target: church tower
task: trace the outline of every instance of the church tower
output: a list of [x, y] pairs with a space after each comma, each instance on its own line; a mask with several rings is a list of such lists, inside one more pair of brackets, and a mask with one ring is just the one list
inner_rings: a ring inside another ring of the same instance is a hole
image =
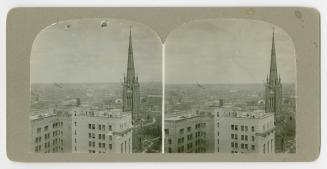
[[126, 112], [131, 112], [132, 114], [132, 118], [133, 122], [137, 121], [140, 117], [139, 117], [140, 97], [140, 88], [138, 80], [138, 78], [135, 74], [134, 62], [133, 57], [132, 38], [131, 27], [130, 29], [129, 40], [128, 55], [127, 72], [127, 76], [124, 75], [123, 88], [123, 111]]
[[281, 117], [281, 113], [282, 93], [282, 88], [281, 79], [279, 75], [278, 75], [276, 59], [275, 42], [274, 33], [273, 31], [272, 40], [271, 57], [270, 68], [270, 72], [268, 76], [267, 76], [265, 88], [265, 112], [268, 113], [274, 113], [275, 119], [275, 123], [278, 123]]

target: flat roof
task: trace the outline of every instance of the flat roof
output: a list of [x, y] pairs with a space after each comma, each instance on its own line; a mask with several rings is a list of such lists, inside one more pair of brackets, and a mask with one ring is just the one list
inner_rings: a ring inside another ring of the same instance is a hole
[[263, 111], [248, 111], [246, 112], [225, 112], [219, 116], [222, 116], [220, 117], [233, 118], [238, 118], [255, 119], [259, 119], [266, 118], [274, 115], [272, 114], [274, 113], [267, 113]]
[[200, 115], [190, 114], [185, 114], [187, 115], [172, 116], [165, 118], [165, 121], [176, 121], [188, 119], [199, 117], [200, 117]]

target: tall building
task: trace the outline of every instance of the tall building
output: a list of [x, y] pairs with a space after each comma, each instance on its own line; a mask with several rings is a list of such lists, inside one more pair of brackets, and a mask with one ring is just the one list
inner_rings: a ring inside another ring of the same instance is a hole
[[188, 114], [190, 115], [179, 116], [175, 116], [169, 117], [165, 119], [165, 153], [208, 153], [213, 152], [213, 148], [214, 144], [213, 142], [214, 138], [213, 134], [214, 126], [213, 128], [214, 117], [210, 114]]
[[270, 67], [270, 71], [269, 76], [267, 76], [265, 88], [265, 112], [270, 113], [274, 113], [275, 119], [275, 123], [276, 125], [279, 121], [281, 117], [281, 113], [282, 95], [282, 88], [281, 79], [279, 75], [278, 75], [276, 59], [275, 40], [274, 33], [273, 31], [272, 39], [271, 58]]
[[136, 121], [140, 119], [139, 115], [140, 103], [140, 86], [138, 81], [138, 77], [135, 74], [134, 62], [133, 57], [132, 36], [131, 31], [130, 29], [129, 42], [128, 55], [127, 72], [127, 76], [124, 75], [123, 90], [123, 111], [126, 112], [131, 112], [132, 114], [132, 121]]
[[103, 110], [102, 111], [89, 109], [76, 108], [72, 110], [72, 141], [73, 153], [132, 153], [132, 125], [131, 114], [128, 112], [122, 112], [121, 109]]
[[271, 153], [275, 153], [275, 134], [274, 117], [273, 113], [268, 113], [256, 111], [250, 112], [244, 112], [236, 111], [231, 108], [226, 108], [222, 107], [215, 110], [216, 116], [215, 121], [216, 125], [215, 130], [215, 152], [220, 153], [260, 153], [264, 154]]
[[30, 147], [32, 148], [31, 152], [44, 153], [58, 153], [71, 152], [71, 115], [67, 112], [63, 112], [54, 110], [50, 110], [46, 112], [41, 112], [37, 115], [30, 116], [31, 128], [31, 134]]

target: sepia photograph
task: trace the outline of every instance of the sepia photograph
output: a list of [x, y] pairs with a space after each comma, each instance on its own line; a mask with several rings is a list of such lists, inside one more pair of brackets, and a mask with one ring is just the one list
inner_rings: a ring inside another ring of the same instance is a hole
[[273, 24], [259, 20], [219, 18], [215, 19], [205, 19], [188, 22], [174, 29], [168, 36], [165, 42], [165, 70], [164, 153], [230, 153], [234, 154], [247, 153], [271, 154], [276, 153], [296, 153], [296, 56], [295, 49], [292, 39], [284, 30]]
[[34, 41], [31, 52], [30, 67], [30, 92], [31, 96], [30, 109], [30, 151], [38, 153], [161, 153], [162, 137], [162, 49], [161, 42], [157, 34], [148, 27], [139, 23], [118, 19], [97, 18], [93, 19], [81, 19], [58, 21], [40, 31]]

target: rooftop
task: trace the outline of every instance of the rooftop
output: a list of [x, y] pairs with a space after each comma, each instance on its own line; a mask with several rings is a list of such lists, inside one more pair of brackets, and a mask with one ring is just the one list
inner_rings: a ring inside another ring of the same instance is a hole
[[199, 117], [200, 117], [200, 115], [192, 114], [186, 114], [184, 115], [173, 116], [167, 117], [166, 116], [165, 121], [176, 121], [188, 119]]
[[274, 115], [272, 114], [274, 113], [265, 113], [264, 111], [258, 110], [258, 111], [242, 112], [235, 112], [237, 111], [231, 112], [225, 112], [219, 116], [222, 116], [220, 117], [235, 118], [240, 118], [255, 119], [259, 119], [266, 118]]
[[34, 120], [46, 118], [54, 116], [56, 116], [56, 113], [45, 113], [43, 114], [31, 115], [30, 118], [30, 120]]

